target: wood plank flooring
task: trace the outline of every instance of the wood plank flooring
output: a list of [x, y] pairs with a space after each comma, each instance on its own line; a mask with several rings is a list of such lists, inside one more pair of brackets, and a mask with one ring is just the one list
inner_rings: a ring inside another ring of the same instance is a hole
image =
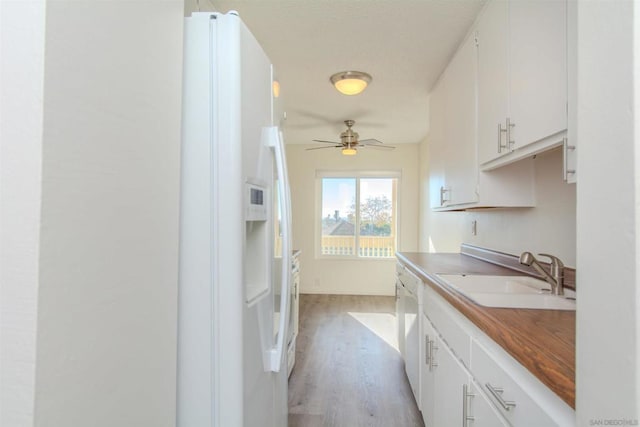
[[297, 341], [296, 364], [289, 381], [289, 427], [411, 427], [424, 425], [405, 374], [403, 362], [397, 348], [395, 309], [394, 297], [325, 295], [300, 295], [300, 329]]

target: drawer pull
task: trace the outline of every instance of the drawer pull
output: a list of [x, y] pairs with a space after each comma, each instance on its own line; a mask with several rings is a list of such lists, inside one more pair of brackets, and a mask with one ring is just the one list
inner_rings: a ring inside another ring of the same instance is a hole
[[513, 401], [507, 401], [503, 399], [502, 394], [504, 391], [504, 389], [500, 387], [493, 387], [490, 383], [486, 383], [485, 386], [502, 407], [507, 411], [516, 406], [516, 403]]

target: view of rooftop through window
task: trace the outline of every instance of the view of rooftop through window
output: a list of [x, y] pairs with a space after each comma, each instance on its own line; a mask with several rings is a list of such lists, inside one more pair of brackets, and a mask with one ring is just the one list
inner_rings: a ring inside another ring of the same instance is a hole
[[326, 255], [335, 255], [369, 257], [393, 257], [395, 253], [396, 193], [396, 178], [322, 178], [322, 231], [321, 254]]

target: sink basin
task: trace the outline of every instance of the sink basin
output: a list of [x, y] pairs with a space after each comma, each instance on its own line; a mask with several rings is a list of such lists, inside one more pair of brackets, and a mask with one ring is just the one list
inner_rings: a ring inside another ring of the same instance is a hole
[[545, 281], [526, 276], [498, 276], [476, 275], [460, 275], [441, 274], [437, 276], [449, 286], [476, 303], [488, 307], [511, 308], [568, 310], [575, 310], [575, 299], [550, 294], [550, 285]]

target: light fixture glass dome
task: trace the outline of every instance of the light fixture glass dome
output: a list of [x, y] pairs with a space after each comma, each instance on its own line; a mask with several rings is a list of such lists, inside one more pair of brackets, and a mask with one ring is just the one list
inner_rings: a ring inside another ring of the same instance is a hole
[[329, 79], [338, 91], [346, 95], [356, 95], [364, 91], [373, 78], [367, 73], [356, 71], [345, 71], [334, 74]]
[[342, 154], [345, 155], [350, 156], [358, 154], [356, 148], [348, 147], [342, 149]]

